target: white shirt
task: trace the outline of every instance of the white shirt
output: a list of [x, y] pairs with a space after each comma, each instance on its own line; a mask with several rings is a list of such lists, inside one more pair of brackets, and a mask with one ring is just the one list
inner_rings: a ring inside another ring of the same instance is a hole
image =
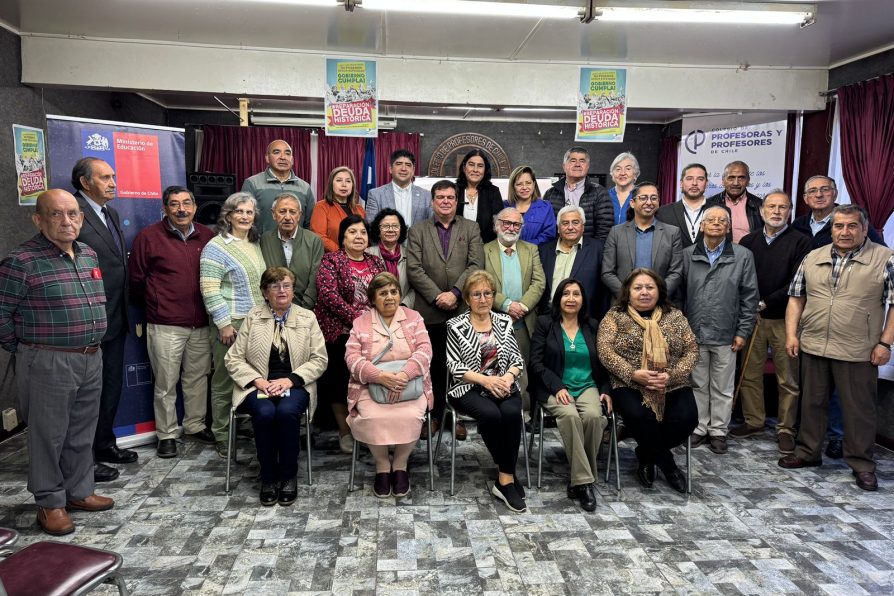
[[285, 257], [286, 265], [288, 267], [291, 261], [293, 248], [291, 240], [296, 237], [297, 233], [297, 227], [294, 233], [288, 238], [284, 239], [281, 235], [279, 231], [277, 231], [277, 236], [281, 241]]
[[[480, 195], [476, 197], [474, 203], [470, 202], [464, 195], [464, 208], [462, 216], [466, 219], [472, 221], [477, 221], [477, 217]], [[468, 194], [468, 189], [463, 192]]]
[[690, 208], [687, 202], [683, 199], [683, 203], [686, 218], [689, 229], [686, 231], [689, 233], [691, 241], [694, 242], [699, 232], [700, 224], [703, 214], [702, 208], [703, 208], [707, 200], [703, 200], [701, 204], [695, 208]]
[[412, 184], [408, 184], [406, 188], [402, 188], [392, 181], [392, 187], [394, 196], [395, 208], [403, 217], [408, 228], [412, 224]]

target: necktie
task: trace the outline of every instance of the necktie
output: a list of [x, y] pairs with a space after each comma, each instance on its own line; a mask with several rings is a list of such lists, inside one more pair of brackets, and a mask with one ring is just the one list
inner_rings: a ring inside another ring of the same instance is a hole
[[109, 211], [104, 205], [101, 209], [106, 224], [111, 234], [113, 239], [118, 247], [119, 251], [123, 253], [123, 244], [120, 236], [117, 229], [112, 220]]

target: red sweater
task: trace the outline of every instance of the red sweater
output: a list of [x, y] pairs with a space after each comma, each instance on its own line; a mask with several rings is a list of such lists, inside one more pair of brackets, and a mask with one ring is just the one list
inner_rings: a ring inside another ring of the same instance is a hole
[[170, 228], [166, 219], [142, 229], [135, 238], [129, 258], [129, 279], [131, 300], [137, 305], [145, 306], [147, 323], [186, 327], [203, 327], [208, 325], [208, 318], [199, 287], [199, 262], [202, 249], [214, 236], [214, 231], [195, 222], [193, 232], [184, 242], [177, 231]]

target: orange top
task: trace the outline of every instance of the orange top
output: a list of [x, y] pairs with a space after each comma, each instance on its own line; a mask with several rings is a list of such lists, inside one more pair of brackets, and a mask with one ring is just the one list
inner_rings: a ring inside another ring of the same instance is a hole
[[[310, 222], [310, 230], [319, 236], [322, 240], [325, 253], [339, 251], [338, 235], [340, 223], [347, 216], [341, 205], [334, 203], [330, 204], [325, 199], [317, 202], [313, 210]], [[365, 219], [366, 215], [363, 206], [357, 204], [354, 208], [353, 213]]]

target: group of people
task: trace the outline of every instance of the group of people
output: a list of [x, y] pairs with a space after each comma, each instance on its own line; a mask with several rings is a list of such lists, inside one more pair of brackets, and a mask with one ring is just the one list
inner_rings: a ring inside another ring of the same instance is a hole
[[[11, 252], [0, 265], [0, 346], [15, 354], [20, 409], [29, 427], [29, 489], [35, 496], [41, 528], [56, 536], [75, 530], [68, 510], [109, 510], [114, 501], [94, 493], [94, 483], [114, 479], [120, 471], [107, 465], [136, 462], [137, 452], [117, 447], [112, 427], [120, 394], [129, 301], [143, 306], [152, 371], [158, 457], [178, 456], [177, 383], [183, 391], [183, 438], [214, 445], [220, 457], [229, 457], [230, 413], [234, 407], [251, 414], [251, 426], [232, 431], [255, 439], [263, 506], [295, 502], [300, 418], [314, 415], [318, 397], [335, 415], [340, 450], [352, 454], [355, 440], [367, 446], [375, 459], [375, 496], [404, 496], [411, 491], [407, 462], [417, 440], [430, 438], [422, 423], [429, 412], [435, 429], [465, 440], [465, 425], [440, 430], [446, 403], [473, 419], [498, 471], [489, 491], [512, 511], [525, 511], [525, 491], [515, 474], [525, 412], [540, 407], [555, 418], [570, 467], [568, 493], [586, 512], [596, 509], [597, 458], [610, 412], [616, 412], [637, 444], [637, 480], [652, 488], [658, 469], [671, 488], [684, 493], [687, 484], [670, 451], [688, 439], [723, 455], [728, 438], [764, 433], [763, 369], [771, 349], [780, 393], [777, 440], [786, 469], [819, 465], [831, 398], [843, 413], [842, 453], [862, 489], [875, 490], [874, 437], [877, 366], [888, 361], [894, 337], [893, 258], [858, 206], [836, 204], [835, 184], [825, 176], [811, 177], [803, 192], [811, 213], [791, 223], [792, 200], [778, 189], [761, 199], [748, 193], [748, 164], [733, 162], [723, 171], [724, 192], [706, 199], [707, 170], [698, 163], [682, 169], [681, 201], [661, 207], [658, 186], [641, 180], [636, 156], [622, 152], [609, 167], [614, 184], [609, 190], [589, 179], [590, 156], [584, 147], [571, 147], [563, 158], [564, 175], [542, 196], [532, 167], [514, 169], [505, 202], [492, 181], [488, 156], [476, 149], [463, 156], [456, 181], [440, 180], [427, 192], [413, 184], [417, 157], [403, 149], [390, 155], [391, 182], [360, 198], [354, 172], [343, 166], [332, 171], [322, 200], [293, 172], [292, 147], [278, 139], [267, 147], [267, 167], [222, 203], [216, 232], [194, 221], [197, 204], [189, 189], [173, 185], [163, 193], [164, 218], [138, 232], [128, 256], [118, 214], [108, 203], [115, 197], [115, 170], [100, 158], [83, 158], [73, 168], [74, 194], [55, 188], [39, 196], [33, 218], [40, 233]], [[738, 355], [745, 422], [730, 429]], [[205, 427], [208, 379], [211, 367], [211, 428]]]

